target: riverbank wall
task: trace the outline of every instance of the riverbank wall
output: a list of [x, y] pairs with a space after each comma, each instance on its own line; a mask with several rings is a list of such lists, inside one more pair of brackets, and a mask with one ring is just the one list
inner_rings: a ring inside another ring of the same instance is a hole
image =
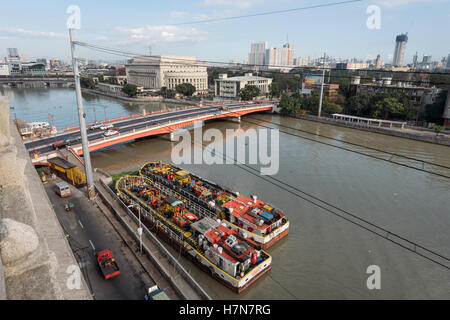
[[139, 103], [160, 102], [174, 103], [178, 104], [187, 105], [197, 105], [197, 102], [193, 101], [184, 100], [170, 99], [166, 99], [160, 96], [156, 97], [136, 98], [132, 98], [114, 94], [107, 93], [99, 90], [88, 89], [86, 88], [82, 88], [82, 92], [86, 92], [88, 93], [100, 95], [117, 99], [124, 101], [131, 102]]
[[312, 115], [304, 115], [296, 114], [294, 115], [289, 115], [288, 117], [296, 118], [304, 120], [339, 126], [344, 127], [376, 133], [393, 136], [441, 145], [450, 146], [450, 135], [445, 133], [438, 136], [433, 132], [427, 130], [411, 129], [408, 128], [404, 129], [394, 129], [383, 127], [378, 127], [372, 126], [362, 123], [351, 122], [343, 120], [336, 119], [324, 117], [320, 117]]

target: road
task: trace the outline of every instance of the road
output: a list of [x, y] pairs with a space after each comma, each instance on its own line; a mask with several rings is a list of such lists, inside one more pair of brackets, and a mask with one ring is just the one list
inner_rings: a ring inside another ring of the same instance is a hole
[[[220, 110], [220, 106], [206, 106], [204, 107], [199, 107], [195, 109], [179, 110], [170, 112], [151, 115], [134, 119], [118, 121], [113, 123], [114, 127], [122, 133], [130, 132], [134, 129], [140, 129], [148, 126], [157, 125], [184, 118], [189, 116], [206, 114]], [[57, 141], [80, 138], [80, 130], [76, 130], [67, 133], [63, 133], [49, 137], [34, 140], [25, 142], [25, 147], [30, 151], [30, 156], [36, 151], [43, 153], [48, 152], [53, 150], [52, 144]], [[91, 141], [96, 140], [103, 137], [103, 131], [99, 130], [92, 132], [88, 130], [88, 140]], [[238, 109], [244, 106], [250, 106], [251, 104], [241, 103], [237, 104], [227, 105], [230, 110]], [[258, 105], [258, 103], [252, 103], [251, 105]]]
[[[68, 235], [69, 242], [81, 267], [87, 283], [97, 300], [142, 300], [148, 287], [155, 285], [155, 281], [143, 268], [135, 258], [133, 253], [113, 228], [100, 210], [91, 204], [81, 191], [71, 186], [72, 196], [62, 200], [52, 189], [55, 182], [50, 180], [45, 184], [45, 188], [61, 225]], [[95, 253], [104, 249], [112, 250], [121, 271], [121, 275], [109, 280], [104, 280], [95, 257]], [[64, 211], [64, 205], [68, 200], [76, 206], [71, 212]]]

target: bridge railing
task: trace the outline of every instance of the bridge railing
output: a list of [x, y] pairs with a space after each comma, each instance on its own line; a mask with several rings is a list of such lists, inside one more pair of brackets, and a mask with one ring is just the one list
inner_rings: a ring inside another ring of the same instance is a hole
[[[200, 117], [204, 117], [221, 115], [230, 113], [232, 114], [236, 112], [224, 111], [226, 110], [222, 111], [217, 111], [200, 115], [201, 114], [198, 114], [182, 120], [185, 122], [187, 122], [195, 120], [199, 118]], [[151, 126], [147, 126], [144, 128], [138, 131], [134, 131], [130, 133], [124, 133], [134, 135], [138, 133], [146, 131], [150, 131], [159, 127], [163, 124], [159, 123], [158, 123]], [[89, 146], [97, 142], [105, 141], [110, 139], [106, 139], [106, 136], [95, 140], [89, 141]], [[240, 107], [240, 111], [244, 110], [244, 108], [251, 108], [256, 106], [254, 105], [250, 105], [246, 107]], [[171, 124], [171, 120], [167, 120], [169, 121], [165, 122], [163, 127], [167, 127]], [[77, 151], [72, 149], [71, 147], [72, 153], [77, 153]], [[78, 147], [74, 149], [80, 150], [81, 148], [82, 147]], [[117, 136], [113, 136], [111, 140], [118, 137]], [[166, 132], [170, 134], [171, 131]], [[119, 132], [119, 137], [121, 136]]]
[[[236, 102], [224, 102], [226, 103], [212, 104], [207, 104], [202, 106], [194, 105], [188, 105], [171, 109], [156, 111], [152, 111], [148, 113], [147, 112], [143, 113], [125, 116], [121, 116], [116, 118], [108, 119], [101, 121], [87, 123], [86, 127], [88, 128], [94, 124], [98, 122], [104, 123], [106, 124], [135, 119], [139, 118], [143, 118], [148, 116], [176, 111], [205, 108], [208, 107], [224, 105], [236, 104]], [[79, 130], [81, 128], [78, 126], [72, 126], [59, 129], [54, 134], [50, 133], [42, 135], [41, 137], [47, 137]], [[276, 100], [261, 100], [254, 103], [257, 104], [272, 103]], [[33, 137], [31, 140], [34, 138], [41, 138], [39, 137]], [[252, 107], [254, 104], [248, 106]]]

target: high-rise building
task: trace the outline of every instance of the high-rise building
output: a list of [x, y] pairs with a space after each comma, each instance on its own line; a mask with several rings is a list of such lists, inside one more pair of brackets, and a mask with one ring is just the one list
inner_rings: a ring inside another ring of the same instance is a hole
[[285, 67], [294, 65], [294, 45], [287, 43], [281, 48], [271, 48], [266, 50], [265, 59], [265, 64], [269, 66], [281, 66]]
[[375, 64], [375, 68], [377, 69], [381, 69], [382, 65], [381, 56], [382, 55], [378, 54], [377, 57]]
[[265, 65], [265, 55], [267, 44], [266, 40], [261, 42], [253, 43], [251, 45], [251, 51], [249, 55], [248, 63], [254, 65], [258, 65], [260, 66]]
[[303, 58], [299, 57], [298, 58], [294, 58], [294, 65], [297, 66], [308, 66], [309, 62], [307, 58]]
[[422, 62], [422, 64], [430, 64], [432, 61], [432, 57], [433, 56], [424, 54]]
[[8, 57], [14, 57], [18, 58], [19, 57], [18, 50], [17, 48], [9, 48], [7, 49]]
[[18, 50], [17, 48], [8, 48], [7, 51], [8, 55], [5, 60], [5, 62], [8, 66], [10, 75], [17, 75], [21, 74], [22, 70], [22, 66], [21, 59], [19, 55]]
[[408, 40], [408, 34], [406, 33], [407, 34], [402, 34], [397, 36], [396, 39], [396, 43], [394, 55], [393, 60], [393, 65], [397, 67], [401, 67], [404, 66], [404, 60], [406, 51], [406, 47]]
[[446, 67], [448, 69], [450, 69], [450, 53], [447, 58], [447, 62]]

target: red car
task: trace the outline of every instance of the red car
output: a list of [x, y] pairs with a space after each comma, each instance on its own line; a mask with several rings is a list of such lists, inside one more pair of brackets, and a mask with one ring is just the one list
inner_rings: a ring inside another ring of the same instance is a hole
[[120, 270], [117, 264], [113, 255], [112, 251], [108, 249], [100, 251], [96, 254], [97, 258], [97, 261], [100, 268], [105, 279], [106, 280], [113, 278], [120, 274]]

